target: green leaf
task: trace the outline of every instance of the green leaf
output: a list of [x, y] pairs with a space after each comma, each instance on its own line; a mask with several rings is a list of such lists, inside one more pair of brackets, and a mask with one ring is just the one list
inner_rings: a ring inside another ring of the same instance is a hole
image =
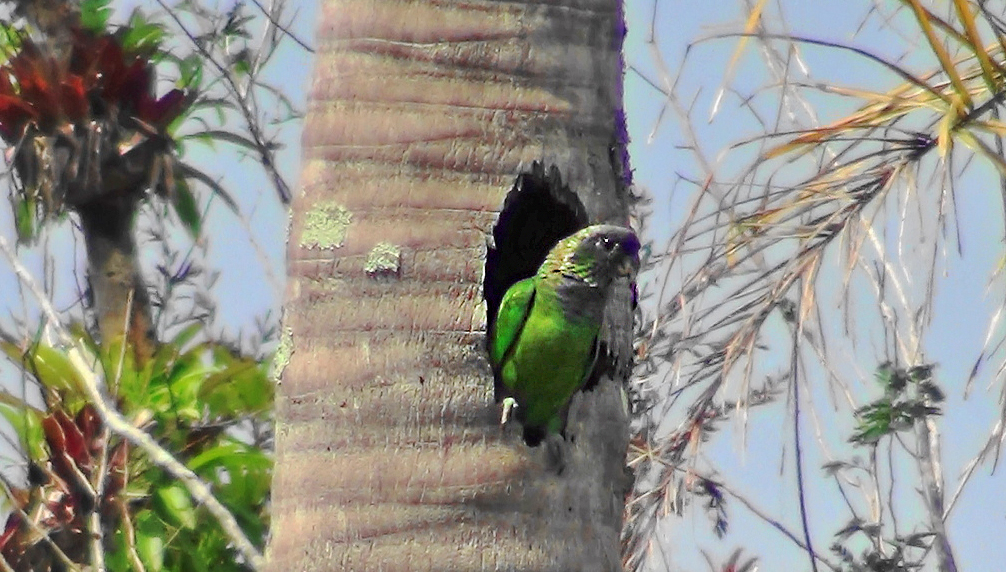
[[125, 34], [122, 39], [123, 50], [128, 53], [154, 52], [158, 49], [165, 35], [164, 29], [156, 23], [148, 21], [146, 17], [141, 10], [137, 9], [132, 13], [129, 24], [125, 29]]
[[25, 353], [16, 345], [5, 341], [0, 343], [0, 348], [13, 362], [32, 375], [44, 386], [50, 389], [60, 391], [75, 397], [84, 395], [84, 383], [78, 371], [63, 352], [47, 345], [37, 344], [33, 346]]
[[20, 50], [22, 43], [23, 32], [13, 25], [6, 23], [0, 23], [0, 54], [6, 59], [11, 57]]
[[854, 443], [872, 445], [877, 443], [889, 432], [887, 427], [873, 425], [875, 426], [865, 426], [854, 434], [849, 440]]
[[80, 4], [80, 23], [83, 28], [96, 34], [105, 31], [108, 19], [112, 11], [109, 7], [111, 0], [83, 0]]
[[273, 386], [262, 365], [253, 360], [246, 359], [238, 361], [211, 375], [203, 382], [198, 395], [199, 399], [207, 403], [213, 416], [229, 418], [266, 411], [272, 406]]
[[124, 526], [117, 526], [114, 531], [115, 543], [113, 547], [106, 551], [106, 569], [110, 572], [116, 572], [130, 570], [131, 567], [124, 548], [126, 542]]
[[170, 371], [153, 371], [149, 385], [142, 393], [135, 396], [135, 408], [150, 408], [158, 418], [181, 419], [191, 421], [198, 420], [202, 415], [202, 405], [197, 398], [199, 385], [213, 370], [205, 364], [201, 358], [199, 350], [195, 349], [179, 356], [170, 364]]
[[272, 459], [261, 450], [236, 441], [225, 441], [217, 445], [208, 448], [188, 461], [187, 466], [194, 471], [199, 472], [208, 467], [224, 466], [231, 470], [243, 471], [241, 470], [267, 471], [271, 469]]
[[187, 529], [195, 529], [197, 522], [196, 511], [188, 492], [180, 483], [174, 482], [155, 491], [152, 499], [155, 510], [161, 518], [171, 525]]
[[34, 199], [23, 198], [16, 200], [15, 208], [15, 224], [17, 233], [18, 241], [22, 243], [27, 243], [33, 240], [37, 235], [37, 227], [35, 201]]
[[163, 539], [157, 536], [149, 536], [141, 533], [137, 533], [136, 538], [136, 548], [138, 556], [145, 566], [147, 571], [152, 572], [158, 572], [163, 569], [165, 544]]
[[204, 59], [198, 55], [193, 54], [177, 62], [179, 73], [179, 78], [176, 85], [180, 88], [189, 89], [189, 88], [198, 90], [202, 86]]
[[892, 432], [891, 424], [894, 414], [890, 400], [882, 399], [866, 405], [858, 409], [855, 414], [859, 421], [856, 428], [855, 432], [848, 441], [860, 444], [876, 444], [882, 438]]
[[228, 456], [233, 455], [238, 451], [235, 443], [225, 442], [218, 445], [208, 448], [188, 461], [187, 466], [194, 471], [198, 472], [206, 466], [215, 466], [219, 465], [222, 458]]
[[251, 65], [249, 60], [245, 57], [241, 57], [234, 60], [232, 64], [232, 68], [237, 75], [242, 76], [249, 74], [251, 70]]
[[220, 197], [231, 210], [236, 214], [240, 214], [238, 205], [222, 186], [219, 182], [200, 170], [188, 164], [178, 162], [175, 174], [176, 178], [183, 177], [189, 177], [194, 178], [207, 185], [216, 195]]
[[236, 3], [234, 7], [227, 15], [227, 20], [221, 30], [222, 34], [230, 38], [238, 37], [242, 38], [251, 39], [251, 35], [246, 28], [247, 24], [254, 21], [254, 17], [241, 14], [243, 6], [241, 3]]
[[48, 456], [45, 446], [45, 438], [41, 423], [42, 412], [25, 404], [19, 399], [7, 393], [0, 393], [0, 413], [10, 425], [14, 431], [21, 446], [31, 460], [40, 461]]
[[[195, 139], [212, 145], [212, 141], [223, 141], [243, 148], [256, 153], [260, 151], [260, 146], [253, 140], [236, 133], [224, 130], [210, 129], [207, 130], [181, 136], [178, 140]], [[272, 151], [280, 149], [280, 145], [270, 142], [264, 142], [265, 149]]]
[[176, 184], [173, 195], [173, 202], [175, 211], [181, 221], [193, 238], [198, 238], [201, 230], [202, 219], [197, 202], [186, 179], [182, 178], [175, 178]]
[[164, 530], [163, 524], [148, 511], [142, 511], [137, 515], [135, 523], [135, 541], [137, 553], [146, 568], [150, 572], [160, 571], [164, 569], [165, 539], [168, 531]]
[[[189, 108], [191, 111], [214, 110], [221, 114], [225, 110], [237, 110], [238, 106], [232, 101], [228, 99], [220, 97], [215, 97], [199, 96]], [[218, 115], [218, 118], [222, 116]]]
[[182, 350], [194, 337], [204, 329], [204, 325], [199, 322], [195, 322], [179, 331], [170, 342], [170, 344], [175, 346], [178, 350]]
[[86, 329], [85, 325], [81, 322], [72, 322], [68, 327], [69, 332], [73, 340], [81, 344], [93, 354], [97, 355], [100, 349], [100, 345], [90, 334]]

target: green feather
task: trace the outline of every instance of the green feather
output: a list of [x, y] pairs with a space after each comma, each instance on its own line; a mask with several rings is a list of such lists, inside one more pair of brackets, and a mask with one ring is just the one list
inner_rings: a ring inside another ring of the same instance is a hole
[[517, 404], [517, 416], [524, 426], [525, 441], [535, 446], [545, 433], [559, 433], [564, 425], [564, 412], [573, 394], [587, 382], [596, 360], [597, 338], [602, 324], [604, 308], [614, 279], [623, 276], [632, 276], [638, 268], [639, 240], [628, 229], [606, 225], [597, 225], [582, 230], [562, 240], [551, 250], [535, 276], [515, 283], [504, 296], [489, 336], [490, 359], [494, 374]]
[[520, 281], [510, 287], [505, 294], [501, 304], [494, 328], [495, 335], [491, 338], [490, 353], [490, 360], [494, 363], [503, 363], [507, 352], [513, 348], [514, 344], [526, 322], [534, 295], [534, 281], [531, 277]]

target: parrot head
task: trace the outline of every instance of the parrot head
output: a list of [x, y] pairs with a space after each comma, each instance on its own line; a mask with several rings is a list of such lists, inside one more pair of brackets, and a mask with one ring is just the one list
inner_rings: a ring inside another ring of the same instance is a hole
[[605, 288], [616, 278], [628, 277], [630, 281], [634, 279], [640, 265], [640, 241], [632, 230], [619, 226], [602, 224], [587, 227], [562, 240], [550, 254], [552, 265], [547, 261], [542, 267], [556, 269], [565, 277], [579, 280], [592, 287]]

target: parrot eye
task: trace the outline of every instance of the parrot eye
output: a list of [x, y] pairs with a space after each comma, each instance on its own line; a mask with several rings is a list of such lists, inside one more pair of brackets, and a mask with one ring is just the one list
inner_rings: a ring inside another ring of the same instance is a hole
[[608, 237], [599, 237], [596, 243], [598, 247], [602, 248], [607, 251], [611, 251], [615, 246], [615, 242]]

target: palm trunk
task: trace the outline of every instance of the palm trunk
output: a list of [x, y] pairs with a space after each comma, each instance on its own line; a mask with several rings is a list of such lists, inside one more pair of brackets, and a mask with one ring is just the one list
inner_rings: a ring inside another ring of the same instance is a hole
[[133, 349], [135, 358], [139, 361], [149, 358], [154, 351], [156, 340], [147, 292], [140, 273], [135, 247], [132, 225], [136, 212], [136, 199], [120, 193], [107, 200], [92, 201], [76, 208], [82, 226], [89, 266], [88, 275], [94, 297], [93, 309], [96, 315], [102, 343], [106, 345], [125, 339]]
[[278, 397], [277, 466], [273, 490], [273, 533], [269, 551], [272, 570], [618, 570], [622, 504], [628, 484], [623, 467], [628, 432], [618, 384], [609, 382], [573, 401], [564, 467], [559, 475], [546, 447], [526, 448], [515, 431], [501, 431], [483, 346], [484, 310], [479, 289], [487, 231], [515, 175], [537, 158], [558, 165], [595, 219], [625, 223], [627, 204], [621, 98], [622, 18], [617, 0], [579, 1], [553, 5], [488, 2], [341, 0], [323, 4], [314, 82], [304, 138], [305, 153], [301, 192], [295, 197], [289, 251], [290, 294], [286, 314], [295, 347]]

